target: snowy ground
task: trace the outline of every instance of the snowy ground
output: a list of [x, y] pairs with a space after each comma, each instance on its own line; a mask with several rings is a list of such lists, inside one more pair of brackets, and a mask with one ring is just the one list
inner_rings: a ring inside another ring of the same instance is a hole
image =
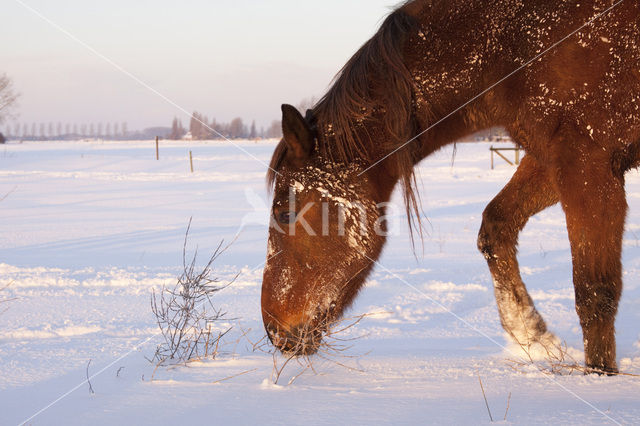
[[[63, 424], [169, 424], [182, 423], [255, 424], [490, 423], [477, 376], [482, 380], [494, 420], [501, 422], [511, 393], [506, 421], [515, 424], [559, 424], [640, 423], [640, 379], [635, 377], [549, 376], [534, 369], [515, 372], [507, 361], [517, 357], [508, 351], [495, 306], [488, 269], [475, 245], [483, 208], [515, 171], [503, 162], [493, 171], [489, 170], [489, 144], [460, 144], [452, 167], [452, 150], [444, 151], [421, 164], [423, 204], [429, 218], [424, 253], [414, 259], [402, 216], [398, 212], [398, 229], [351, 313], [389, 312], [366, 319], [348, 332], [347, 337], [361, 336], [340, 362], [362, 371], [350, 370], [319, 359], [313, 364], [318, 374], [308, 371], [287, 387], [287, 382], [301, 371], [295, 363], [286, 369], [278, 384], [271, 383], [272, 357], [252, 350], [242, 331], [253, 341], [263, 336], [259, 304], [262, 264], [265, 259], [268, 209], [264, 180], [265, 166], [226, 142], [162, 143], [160, 161], [156, 161], [153, 143], [95, 142], [5, 144], [0, 150], [0, 189], [2, 220], [0, 239], [0, 281], [8, 286], [2, 297], [14, 298], [0, 316], [0, 424]], [[241, 271], [238, 281], [218, 295], [217, 303], [227, 311], [233, 328], [218, 360], [172, 369], [157, 369], [147, 361], [159, 340], [149, 305], [150, 289], [174, 282], [180, 271], [182, 242], [189, 217], [193, 218], [189, 247], [204, 255], [211, 253], [222, 237], [228, 240], [244, 225], [238, 240], [216, 265], [217, 275], [226, 280]], [[568, 244], [562, 212], [556, 207], [532, 219], [521, 239], [520, 258], [524, 276], [538, 307], [552, 328], [569, 346], [580, 349], [581, 337], [574, 305]], [[624, 255], [625, 289], [618, 319], [618, 360], [623, 371], [640, 374], [640, 176], [634, 171], [628, 175], [629, 216]], [[241, 147], [263, 162], [269, 161], [273, 143], [241, 142]], [[189, 173], [188, 151], [193, 150], [196, 173]], [[96, 393], [91, 395], [85, 377], [89, 360], [92, 386]]]

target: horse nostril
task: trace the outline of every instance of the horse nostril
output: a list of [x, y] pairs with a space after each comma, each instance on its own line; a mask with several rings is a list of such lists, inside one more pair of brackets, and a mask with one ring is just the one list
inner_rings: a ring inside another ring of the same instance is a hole
[[295, 326], [288, 330], [278, 328], [277, 326], [266, 325], [265, 328], [269, 339], [274, 346], [282, 352], [297, 355], [310, 355], [316, 353], [322, 339], [322, 332], [318, 329], [310, 330], [308, 325]]

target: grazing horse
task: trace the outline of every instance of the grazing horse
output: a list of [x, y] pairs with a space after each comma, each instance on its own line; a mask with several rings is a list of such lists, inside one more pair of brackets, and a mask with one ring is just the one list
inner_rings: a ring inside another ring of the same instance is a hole
[[516, 256], [518, 235], [531, 216], [559, 202], [564, 210], [571, 249], [576, 310], [583, 330], [586, 364], [593, 372], [617, 372], [614, 323], [622, 287], [621, 251], [626, 211], [624, 172], [640, 164], [640, 4], [635, 0], [488, 0], [416, 0], [402, 5], [387, 17], [376, 34], [360, 48], [339, 73], [329, 91], [304, 117], [292, 106], [283, 105], [283, 137], [272, 158], [268, 180], [273, 187], [273, 210], [261, 299], [264, 324], [271, 342], [282, 351], [308, 355], [318, 350], [324, 332], [354, 300], [385, 244], [385, 207], [397, 183], [402, 187], [411, 229], [420, 229], [414, 167], [425, 157], [460, 138], [491, 127], [502, 126], [527, 154], [508, 184], [485, 209], [477, 243], [491, 270], [501, 323], [513, 339], [522, 344], [554, 341], [522, 281]]

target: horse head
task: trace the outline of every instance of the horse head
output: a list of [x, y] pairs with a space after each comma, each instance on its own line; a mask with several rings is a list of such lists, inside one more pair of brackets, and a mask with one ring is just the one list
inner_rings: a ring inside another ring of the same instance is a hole
[[324, 332], [338, 319], [353, 300], [380, 253], [385, 237], [384, 205], [380, 205], [380, 187], [364, 172], [364, 165], [357, 162], [339, 163], [322, 154], [318, 148], [318, 135], [309, 118], [305, 119], [294, 107], [283, 105], [283, 137], [272, 160], [273, 178], [273, 201], [268, 246], [268, 257], [264, 272], [262, 291], [262, 314], [267, 333], [272, 343], [283, 352], [298, 354], [310, 354], [317, 351]]

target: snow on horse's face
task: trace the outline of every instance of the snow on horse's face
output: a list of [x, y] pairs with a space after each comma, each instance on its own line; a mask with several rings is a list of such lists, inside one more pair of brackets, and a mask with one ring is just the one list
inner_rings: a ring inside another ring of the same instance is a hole
[[375, 189], [365, 177], [358, 176], [363, 168], [356, 164], [334, 164], [320, 155], [315, 148], [315, 137], [304, 118], [293, 107], [283, 106], [283, 123], [284, 137], [279, 147], [282, 152], [274, 182], [274, 196], [269, 237], [267, 262], [264, 271], [261, 302], [264, 324], [271, 342], [282, 351], [297, 354], [310, 354], [317, 350], [323, 334], [351, 303], [380, 252], [384, 239], [384, 226], [382, 211], [376, 204], [372, 193]]

